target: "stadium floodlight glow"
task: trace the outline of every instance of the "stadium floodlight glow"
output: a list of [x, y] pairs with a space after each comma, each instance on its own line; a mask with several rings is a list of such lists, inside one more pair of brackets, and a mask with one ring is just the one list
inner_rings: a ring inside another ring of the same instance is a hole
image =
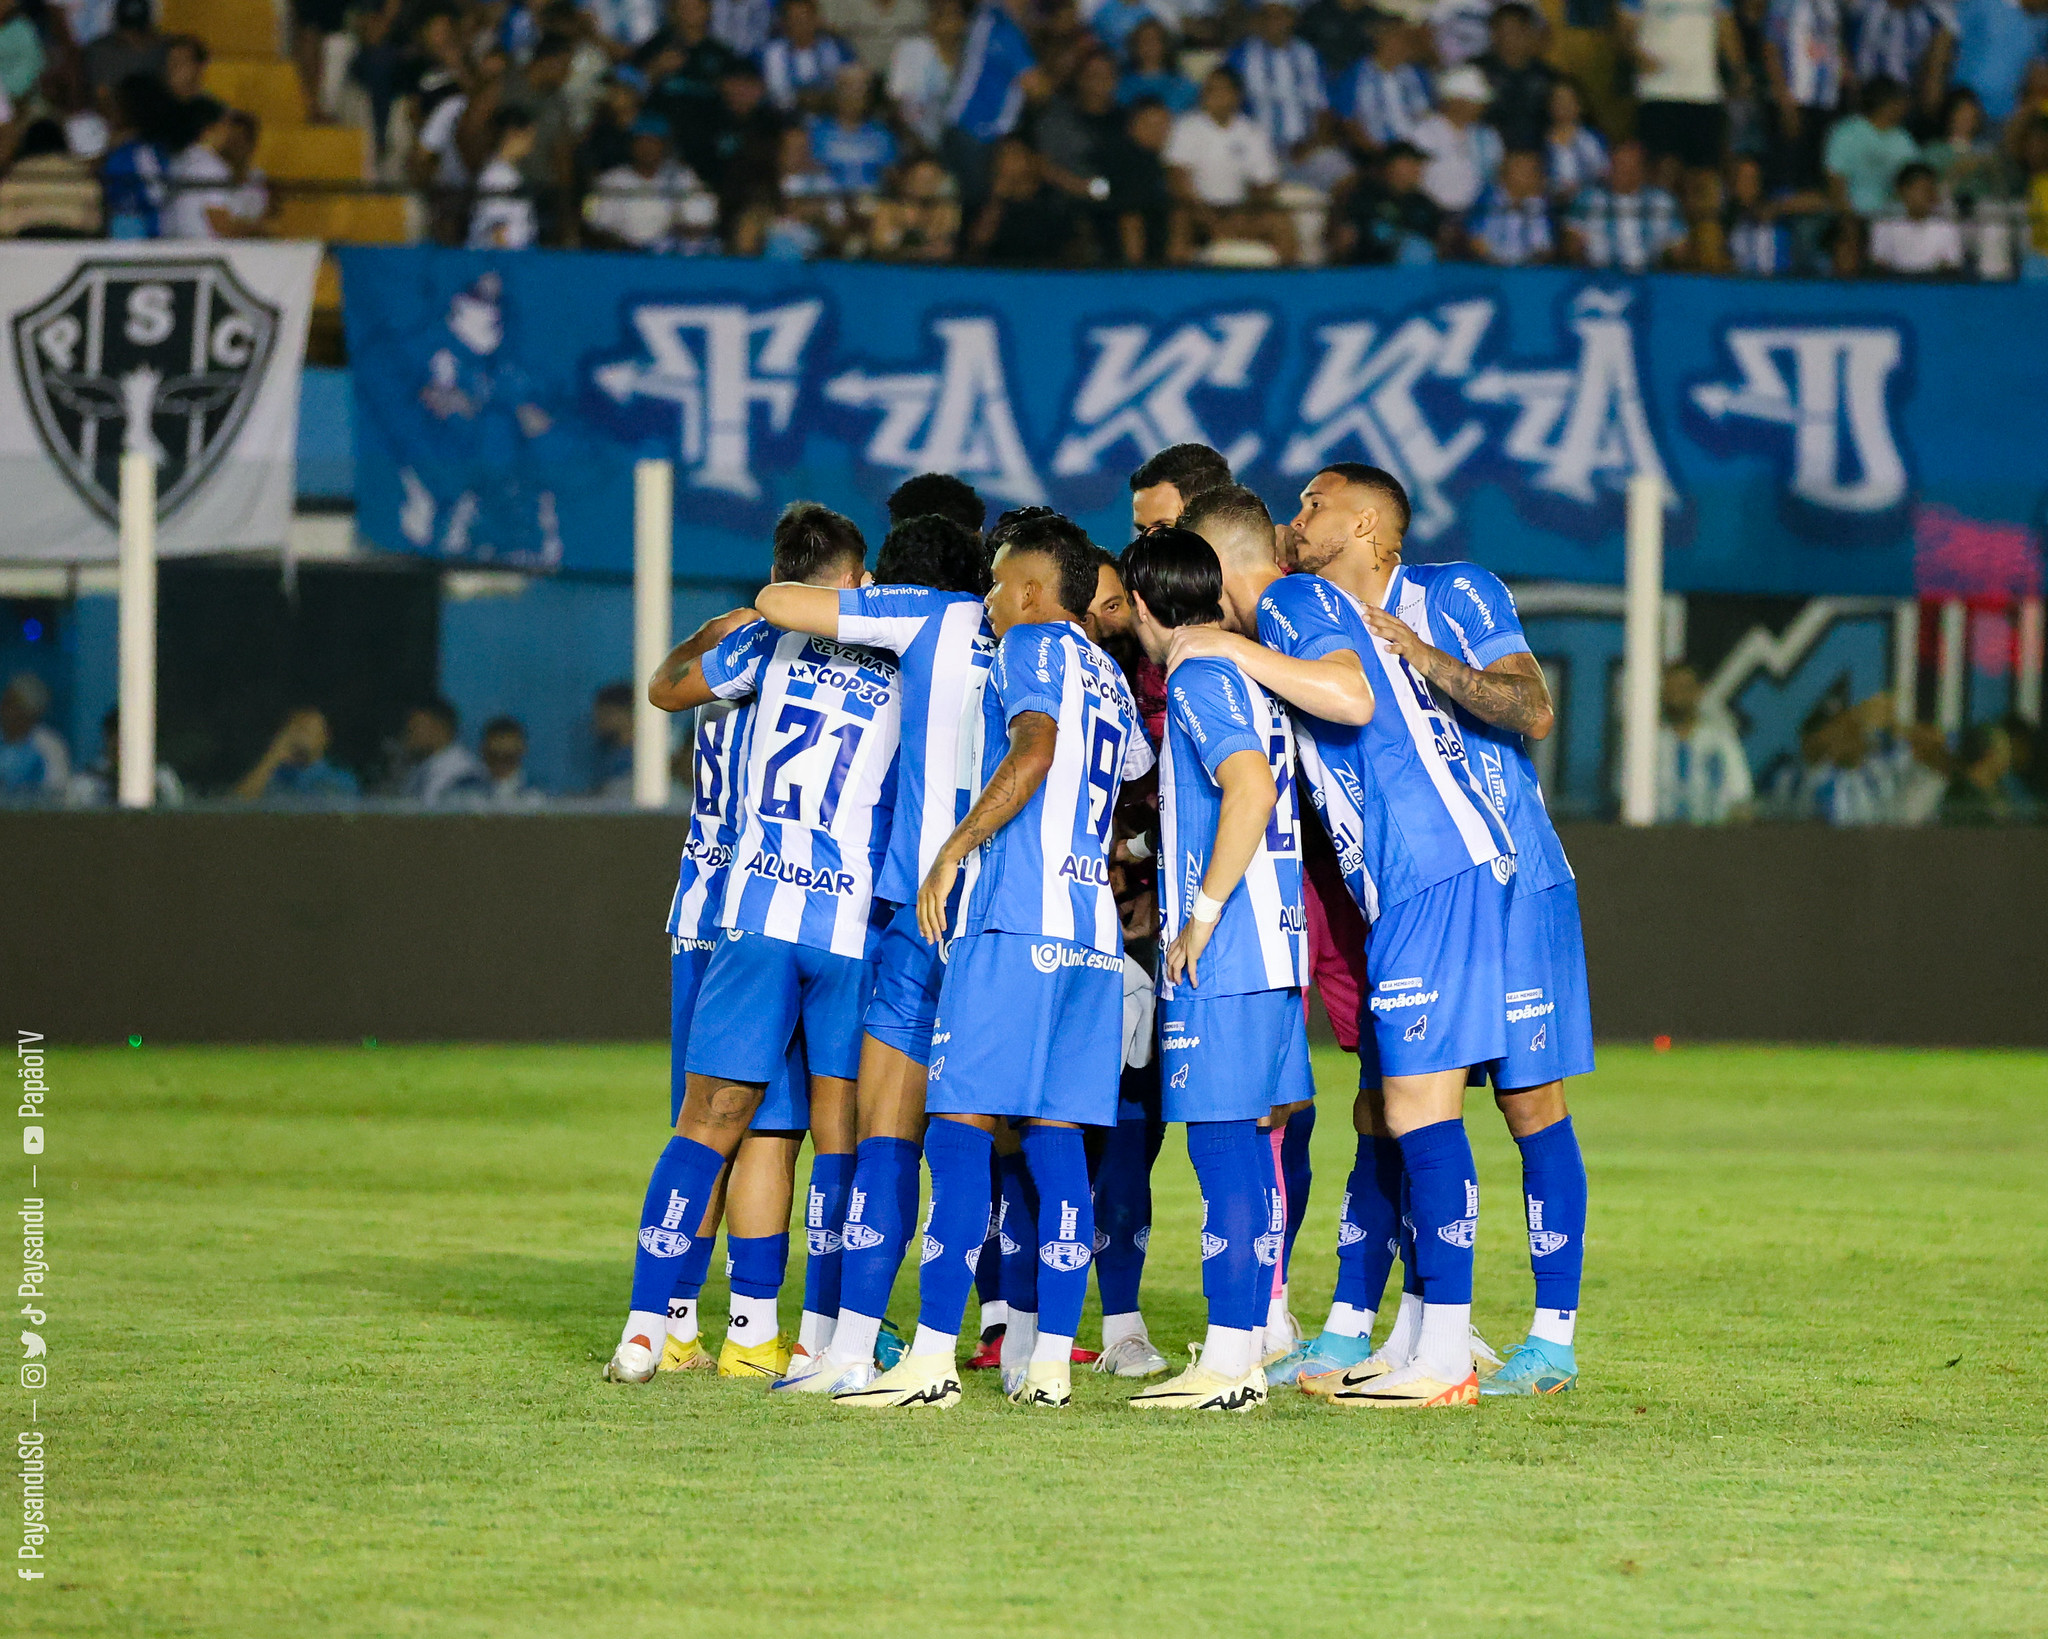
[[646, 685], [671, 648], [673, 589], [673, 466], [668, 460], [639, 460], [635, 467], [634, 673], [633, 802], [639, 808], [662, 808], [668, 800], [670, 718], [647, 698]]
[[1629, 480], [1627, 492], [1624, 638], [1622, 819], [1627, 825], [1650, 825], [1656, 819], [1656, 770], [1658, 717], [1663, 657], [1663, 527], [1667, 487], [1660, 475], [1639, 473]]
[[125, 808], [152, 807], [155, 792], [156, 634], [157, 594], [156, 537], [156, 461], [146, 450], [130, 449], [122, 455], [119, 468], [118, 627], [118, 803]]

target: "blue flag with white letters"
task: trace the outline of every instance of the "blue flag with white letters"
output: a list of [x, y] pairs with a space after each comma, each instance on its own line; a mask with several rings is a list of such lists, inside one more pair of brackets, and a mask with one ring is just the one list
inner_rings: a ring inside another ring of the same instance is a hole
[[1931, 583], [2005, 592], [2039, 585], [2038, 536], [2048, 480], [2030, 407], [2048, 373], [2048, 286], [1852, 285], [1453, 267], [1345, 271], [1060, 273], [367, 247], [341, 251], [356, 391], [359, 526], [376, 545], [468, 563], [621, 572], [631, 567], [633, 461], [664, 456], [677, 464], [678, 574], [711, 580], [766, 575], [769, 524], [788, 500], [818, 499], [871, 524], [889, 488], [919, 470], [950, 470], [973, 482], [996, 509], [1043, 502], [1073, 513], [1112, 548], [1129, 536], [1127, 473], [1162, 446], [1191, 439], [1216, 446], [1282, 517], [1322, 463], [1360, 459], [1395, 471], [1413, 496], [1412, 562], [1470, 557], [1511, 578], [1620, 581], [1626, 481], [1644, 473], [1667, 482], [1666, 580], [1676, 590], [1905, 595]]

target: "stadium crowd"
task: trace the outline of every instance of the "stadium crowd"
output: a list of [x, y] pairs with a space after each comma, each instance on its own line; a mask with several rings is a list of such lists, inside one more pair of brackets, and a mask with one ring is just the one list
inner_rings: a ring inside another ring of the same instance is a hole
[[[1028, 265], [1492, 262], [1734, 273], [2000, 277], [2048, 272], [2048, 0], [1337, 0], [1093, 0], [640, 0], [294, 0], [299, 54], [313, 117], [345, 113], [371, 127], [384, 181], [420, 191], [433, 237], [480, 246], [574, 245], [643, 251]], [[263, 233], [272, 195], [254, 161], [257, 122], [202, 92], [206, 46], [156, 30], [148, 0], [0, 0], [0, 231], [210, 238]], [[332, 42], [347, 42], [347, 92], [329, 107], [319, 70]]]

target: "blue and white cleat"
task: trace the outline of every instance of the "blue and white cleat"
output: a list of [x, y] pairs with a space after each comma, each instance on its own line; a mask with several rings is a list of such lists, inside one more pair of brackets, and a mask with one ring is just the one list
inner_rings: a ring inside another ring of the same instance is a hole
[[908, 1341], [894, 1324], [885, 1318], [879, 1326], [874, 1353], [875, 1365], [885, 1372], [900, 1363], [908, 1351]]
[[1482, 1381], [1480, 1391], [1483, 1396], [1544, 1395], [1562, 1393], [1575, 1387], [1578, 1375], [1573, 1347], [1530, 1337], [1510, 1352], [1498, 1371]]
[[832, 1360], [827, 1353], [814, 1357], [796, 1359], [786, 1373], [770, 1386], [772, 1392], [831, 1394], [866, 1389], [879, 1373], [871, 1361], [844, 1364]]
[[1302, 1377], [1342, 1370], [1359, 1364], [1370, 1356], [1373, 1349], [1369, 1339], [1324, 1333], [1302, 1343], [1266, 1369], [1266, 1381], [1270, 1388], [1294, 1383]]

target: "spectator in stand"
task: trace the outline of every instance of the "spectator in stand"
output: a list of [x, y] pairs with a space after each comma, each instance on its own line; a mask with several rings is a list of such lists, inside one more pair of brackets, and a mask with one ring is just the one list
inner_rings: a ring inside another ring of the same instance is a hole
[[1681, 662], [1666, 667], [1661, 688], [1657, 778], [1656, 817], [1660, 824], [1718, 825], [1750, 818], [1754, 795], [1752, 777], [1740, 736], [1725, 710], [1707, 704], [1699, 678], [1691, 666]]
[[1950, 92], [1943, 107], [1936, 140], [1928, 144], [1923, 157], [1935, 169], [1945, 195], [1959, 207], [1967, 210], [1979, 200], [2002, 200], [2011, 196], [2011, 180], [2008, 160], [1988, 134], [1982, 105], [1975, 92], [1960, 86]]
[[1556, 249], [1545, 186], [1542, 155], [1534, 148], [1509, 148], [1503, 158], [1498, 182], [1489, 188], [1474, 211], [1468, 231], [1468, 245], [1475, 258], [1500, 266], [1525, 266], [1553, 261]]
[[327, 41], [347, 31], [348, 0], [291, 0], [291, 51], [298, 78], [307, 124], [322, 123], [327, 119], [321, 97]]
[[1176, 117], [1192, 110], [1201, 95], [1198, 87], [1179, 72], [1176, 53], [1166, 27], [1154, 19], [1140, 23], [1127, 38], [1127, 68], [1119, 86], [1119, 100], [1127, 107], [1144, 98], [1158, 100]]
[[537, 219], [529, 185], [521, 168], [534, 149], [535, 123], [532, 115], [520, 108], [501, 108], [491, 117], [492, 153], [477, 176], [475, 201], [469, 218], [467, 243], [470, 249], [518, 250], [531, 247], [537, 238]]
[[871, 233], [872, 253], [879, 259], [910, 262], [947, 263], [956, 255], [960, 213], [955, 182], [935, 158], [921, 157], [903, 167], [892, 188], [876, 207]]
[[1582, 100], [1575, 85], [1562, 79], [1552, 88], [1547, 109], [1548, 121], [1543, 147], [1547, 188], [1552, 199], [1560, 205], [1570, 205], [1583, 188], [1606, 181], [1611, 166], [1605, 141], [1583, 123]]
[[1870, 238], [1870, 259], [1874, 267], [1892, 274], [1925, 277], [1954, 276], [1964, 269], [1964, 249], [1960, 227], [1955, 220], [1939, 215], [1940, 199], [1939, 181], [1932, 166], [1918, 160], [1901, 168], [1894, 187], [1904, 215], [1888, 216], [1874, 223]]
[[716, 250], [717, 201], [692, 170], [678, 162], [670, 151], [666, 123], [645, 115], [631, 129], [629, 161], [599, 173], [583, 203], [585, 242], [601, 248], [655, 252]]
[[1035, 119], [1034, 134], [1046, 181], [1073, 200], [1073, 209], [1093, 237], [1095, 260], [1114, 262], [1122, 259], [1121, 230], [1112, 201], [1108, 171], [1111, 152], [1123, 137], [1124, 117], [1116, 101], [1117, 69], [1107, 51], [1097, 49], [1083, 61], [1068, 91], [1053, 97]]
[[1954, 759], [1955, 769], [1940, 802], [1939, 817], [1943, 825], [1986, 825], [2007, 822], [2016, 817], [2006, 783], [2012, 768], [2012, 743], [2003, 725], [1981, 723], [1971, 726], [1964, 734]]
[[1775, 205], [1766, 192], [1763, 162], [1755, 156], [1745, 155], [1731, 160], [1724, 218], [1724, 236], [1733, 271], [1744, 275], [1766, 277], [1783, 275], [1790, 271], [1793, 255], [1790, 231], [1780, 219]]
[[262, 757], [233, 788], [232, 795], [245, 801], [270, 800], [310, 802], [349, 800], [360, 794], [355, 774], [328, 761], [331, 738], [328, 722], [320, 709], [308, 706], [295, 709], [287, 717]]
[[800, 123], [787, 126], [782, 133], [774, 206], [765, 227], [760, 253], [774, 260], [802, 260], [833, 252], [838, 247], [848, 223], [846, 207], [832, 176], [811, 151], [808, 129]]
[[83, 61], [88, 92], [95, 97], [116, 87], [132, 75], [141, 74], [161, 81], [166, 69], [167, 39], [154, 28], [151, 0], [115, 0], [112, 30], [84, 47]]
[[[64, 790], [64, 805], [74, 808], [115, 806], [119, 798], [119, 753], [118, 710], [109, 710], [102, 718], [101, 758], [92, 767], [73, 773]], [[180, 806], [185, 800], [184, 788], [175, 771], [160, 762], [155, 770], [154, 801], [158, 807]]]
[[1860, 0], [1856, 11], [1851, 69], [1856, 84], [1867, 84], [1881, 77], [1896, 80], [1911, 90], [1918, 115], [1930, 118], [1940, 110], [1953, 58], [1955, 39], [1953, 15], [1945, 0]]
[[736, 62], [720, 77], [718, 99], [708, 131], [702, 166], [685, 154], [681, 156], [717, 193], [728, 222], [737, 216], [743, 201], [776, 195], [788, 121], [767, 102], [765, 84], [758, 69], [746, 62]]
[[928, 29], [928, 0], [821, 0], [821, 18], [825, 26], [848, 44], [878, 82], [887, 78], [898, 47]]
[[245, 190], [247, 165], [255, 147], [254, 120], [208, 99], [210, 106], [200, 112], [203, 123], [199, 138], [178, 155], [170, 167], [170, 201], [163, 217], [162, 236], [175, 239], [234, 239], [261, 235], [268, 195], [259, 187], [253, 199]]
[[1172, 179], [1163, 155], [1171, 139], [1174, 117], [1159, 100], [1146, 97], [1125, 111], [1123, 135], [1105, 154], [1105, 177], [1110, 186], [1110, 206], [1117, 220], [1122, 261], [1129, 266], [1187, 261], [1190, 252], [1186, 217], [1175, 201]]
[[1891, 209], [1895, 203], [1894, 182], [1902, 166], [1920, 160], [1919, 146], [1903, 125], [1912, 105], [1909, 91], [1898, 81], [1881, 78], [1863, 86], [1860, 97], [1861, 112], [1839, 121], [1829, 134], [1824, 155], [1831, 199], [1837, 209], [1847, 208], [1872, 218]]
[[820, 28], [817, 0], [783, 0], [777, 34], [769, 40], [760, 60], [770, 102], [784, 112], [820, 112], [830, 104], [836, 75], [855, 60], [850, 46]]
[[1827, 257], [1827, 275], [1840, 279], [1862, 278], [1867, 271], [1867, 232], [1863, 219], [1853, 214], [1842, 214], [1832, 219], [1821, 235], [1820, 247]]
[[1490, 26], [1496, 0], [1436, 0], [1427, 13], [1436, 60], [1444, 69], [1452, 69], [1474, 61], [1488, 50], [1491, 40]]
[[[968, 28], [965, 0], [930, 0], [924, 31], [901, 39], [894, 48], [888, 66], [887, 93], [905, 127], [931, 152], [939, 150], [945, 127], [945, 112], [958, 69]], [[906, 4], [911, 0], [896, 0], [897, 5]]]
[[168, 193], [170, 158], [156, 134], [171, 104], [161, 81], [139, 73], [124, 78], [108, 100], [112, 113], [109, 148], [100, 165], [108, 237], [115, 239], [157, 238]]
[[105, 226], [100, 185], [89, 162], [70, 153], [62, 126], [55, 119], [39, 118], [26, 126], [12, 164], [0, 178], [0, 238], [98, 238]]
[[1420, 30], [1399, 20], [1388, 20], [1376, 31], [1370, 54], [1360, 60], [1351, 81], [1350, 116], [1356, 138], [1369, 150], [1379, 150], [1394, 142], [1412, 143], [1420, 126], [1433, 112], [1428, 80], [1414, 60], [1424, 40]]
[[1668, 253], [1667, 260], [1670, 267], [1695, 273], [1728, 274], [1736, 271], [1727, 240], [1725, 194], [1719, 174], [1713, 171], [1689, 171], [1684, 175], [1682, 204], [1685, 224], [1685, 238]]
[[1450, 218], [1421, 186], [1426, 160], [1421, 150], [1404, 141], [1391, 142], [1380, 154], [1378, 176], [1364, 176], [1346, 195], [1332, 242], [1333, 259], [1360, 265], [1425, 265], [1436, 261]]
[[770, 0], [711, 0], [711, 34], [741, 57], [759, 60], [770, 42], [775, 10]]
[[1458, 215], [1472, 208], [1499, 169], [1503, 149], [1498, 132], [1482, 120], [1491, 91], [1482, 72], [1467, 64], [1444, 75], [1438, 85], [1439, 109], [1418, 124], [1412, 143], [1428, 156], [1422, 179], [1423, 190], [1445, 211]]
[[1384, 14], [1374, 8], [1371, 0], [1312, 0], [1301, 12], [1295, 33], [1315, 50], [1332, 85], [1341, 81], [1355, 65], [1373, 51], [1376, 33], [1389, 21]]
[[635, 692], [631, 684], [623, 681], [602, 686], [595, 695], [591, 723], [597, 751], [591, 794], [602, 798], [629, 799], [632, 794], [633, 768], [633, 716]]
[[1504, 148], [1540, 151], [1549, 122], [1550, 93], [1560, 81], [1556, 71], [1538, 55], [1543, 34], [1540, 15], [1522, 0], [1509, 0], [1491, 14], [1489, 49], [1473, 61], [1486, 78], [1493, 95], [1488, 106], [1488, 121], [1500, 133]]
[[[595, 109], [579, 140], [572, 166], [580, 187], [586, 191], [602, 174], [631, 164], [634, 133], [642, 122], [640, 91], [644, 88], [644, 77], [631, 67], [616, 66], [604, 76]], [[661, 134], [666, 148], [668, 141], [668, 123], [649, 115], [647, 122]]]
[[489, 784], [483, 795], [488, 806], [503, 808], [529, 808], [545, 802], [544, 794], [529, 783], [524, 766], [528, 750], [528, 739], [522, 724], [512, 716], [498, 716], [484, 726], [480, 742], [481, 763]]
[[1124, 47], [1131, 30], [1148, 17], [1163, 20], [1160, 11], [1145, 0], [1094, 0], [1094, 4], [1083, 4], [1082, 11], [1088, 26], [1103, 45], [1113, 52], [1120, 52]]
[[199, 138], [207, 115], [217, 102], [203, 90], [204, 71], [211, 55], [203, 42], [189, 35], [175, 35], [167, 38], [163, 82], [176, 111], [162, 134], [165, 144], [174, 154]]
[[872, 196], [879, 192], [885, 171], [897, 161], [896, 143], [886, 127], [870, 115], [873, 98], [873, 82], [866, 68], [855, 61], [839, 69], [833, 85], [833, 103], [830, 115], [813, 117], [808, 123], [812, 151], [843, 194]]
[[1277, 156], [1285, 158], [1305, 150], [1321, 129], [1328, 106], [1320, 62], [1311, 46], [1295, 36], [1295, 12], [1284, 0], [1265, 0], [1253, 18], [1251, 33], [1230, 53], [1227, 61], [1244, 87], [1250, 115], [1264, 130]]
[[480, 798], [490, 791], [491, 778], [480, 759], [458, 740], [459, 718], [454, 706], [438, 697], [421, 703], [408, 710], [401, 736], [400, 749], [402, 764], [397, 796], [432, 807], [459, 800]]
[[[1022, 24], [1029, 16], [1028, 0], [982, 0], [970, 23], [953, 89], [945, 110], [945, 160], [972, 212], [989, 193], [993, 169], [993, 144], [1015, 130], [1024, 110], [1027, 81], [1034, 79], [1035, 60]], [[1013, 183], [1021, 175], [1013, 166]]]
[[1800, 189], [1823, 186], [1822, 159], [1829, 127], [1845, 95], [1847, 67], [1843, 42], [1840, 0], [1771, 0], [1764, 43], [1766, 70], [1775, 116], [1773, 149], [1779, 185]]
[[647, 110], [668, 121], [675, 150], [700, 176], [715, 169], [713, 147], [721, 121], [720, 86], [727, 75], [743, 67], [744, 59], [711, 35], [708, 0], [671, 0], [669, 22], [634, 52], [634, 62], [648, 77]]
[[27, 11], [25, 0], [0, 0], [0, 89], [10, 106], [5, 117], [11, 122], [14, 107], [27, 103], [42, 77], [48, 60], [40, 31]]
[[661, 0], [578, 0], [593, 15], [599, 33], [610, 45], [615, 56], [632, 53], [654, 36], [662, 27], [663, 15]]
[[1659, 266], [1668, 251], [1683, 241], [1687, 233], [1676, 202], [1670, 193], [1649, 183], [1644, 145], [1632, 139], [1614, 146], [1608, 183], [1586, 189], [1578, 200], [1570, 230], [1577, 247], [1577, 260], [1587, 266], [1639, 273]]
[[1616, 20], [1624, 51], [1636, 69], [1637, 129], [1652, 163], [1670, 161], [1688, 171], [1713, 170], [1721, 164], [1728, 127], [1724, 103], [1728, 90], [1744, 90], [1743, 47], [1728, 0], [1621, 0]]
[[1197, 236], [1209, 241], [1241, 239], [1267, 243], [1282, 263], [1291, 262], [1296, 252], [1292, 219], [1272, 204], [1280, 173], [1278, 159], [1264, 130], [1242, 111], [1242, 88], [1232, 71], [1217, 67], [1205, 78], [1199, 107], [1176, 121], [1163, 159], [1176, 175], [1176, 194], [1188, 209]]
[[2030, 62], [2048, 52], [2048, 0], [1950, 0], [1957, 36], [1952, 81], [1975, 92], [1992, 124], [2003, 125], [2015, 111], [2019, 89]]
[[0, 696], [0, 795], [58, 797], [63, 793], [70, 776], [70, 757], [64, 742], [45, 722], [52, 702], [48, 686], [38, 675], [25, 671], [15, 675]]
[[1063, 261], [1072, 232], [1067, 199], [1045, 181], [1041, 159], [1020, 136], [1001, 138], [994, 151], [989, 196], [977, 212], [965, 246], [966, 259], [997, 265], [1021, 265]]

